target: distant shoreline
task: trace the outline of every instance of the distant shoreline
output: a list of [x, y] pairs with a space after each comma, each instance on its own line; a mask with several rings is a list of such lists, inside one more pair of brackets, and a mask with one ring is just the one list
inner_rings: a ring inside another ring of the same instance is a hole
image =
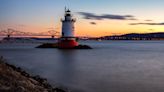
[[[79, 41], [80, 40], [99, 40], [97, 41], [102, 40], [154, 40], [152, 41], [160, 40], [164, 40], [164, 32], [155, 32], [153, 33], [132, 33], [120, 35], [105, 36], [97, 37], [86, 37], [88, 36], [84, 37], [77, 37]], [[35, 37], [19, 36], [21, 37], [17, 36], [18, 37], [12, 36], [9, 38], [5, 36], [0, 36], [0, 40], [14, 40], [12, 41], [17, 40], [28, 40], [43, 41], [52, 41], [57, 40], [60, 38], [56, 38], [46, 37], [48, 38], [42, 37], [43, 38]]]

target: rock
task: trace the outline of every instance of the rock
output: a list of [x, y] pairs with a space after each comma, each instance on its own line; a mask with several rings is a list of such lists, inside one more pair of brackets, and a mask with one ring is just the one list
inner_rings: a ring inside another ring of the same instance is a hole
[[[41, 45], [36, 47], [37, 48], [55, 48], [62, 49], [64, 48], [59, 48], [58, 43], [45, 43]], [[86, 45], [80, 45], [76, 46], [72, 48], [67, 48], [70, 49], [92, 49], [90, 46]]]
[[52, 87], [50, 86], [52, 85], [48, 84], [47, 80], [48, 79], [42, 78], [38, 75], [31, 77], [43, 85], [47, 88]]
[[65, 90], [58, 88], [54, 88], [53, 91], [56, 92], [67, 92]]
[[0, 58], [0, 92], [68, 92], [66, 91], [65, 91], [59, 88], [56, 88], [56, 89], [47, 82], [47, 79], [43, 78], [42, 79], [39, 75], [35, 76], [32, 76], [24, 71], [24, 70], [18, 67], [15, 67], [15, 66], [4, 62], [3, 59], [4, 58]]
[[24, 71], [22, 71], [21, 74], [27, 77], [30, 77], [30, 75]]
[[18, 86], [16, 89], [17, 92], [25, 92], [25, 88], [21, 86]]
[[35, 85], [39, 84], [37, 83], [39, 82], [31, 78], [29, 78], [29, 82], [30, 80], [32, 84], [33, 83]]
[[6, 92], [12, 88], [10, 87], [1, 85], [0, 88], [0, 92]]
[[75, 49], [92, 49], [90, 46], [86, 45], [79, 45], [75, 47], [73, 48]]
[[37, 48], [58, 48], [58, 44], [56, 43], [45, 43], [43, 44], [36, 47]]

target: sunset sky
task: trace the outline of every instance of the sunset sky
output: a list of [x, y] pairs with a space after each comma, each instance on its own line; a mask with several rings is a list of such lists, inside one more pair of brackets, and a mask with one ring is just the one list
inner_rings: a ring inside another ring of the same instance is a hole
[[0, 30], [4, 30], [8, 28], [12, 28], [18, 30], [28, 32], [26, 31], [33, 32], [42, 32], [47, 31], [53, 28], [58, 31], [61, 31], [61, 23], [60, 21], [62, 17], [63, 19], [64, 9], [65, 6], [69, 8], [72, 12], [77, 21], [76, 21], [75, 25], [76, 35], [79, 36], [101, 36], [121, 34], [128, 33], [137, 33], [160, 32], [164, 32], [164, 0], [0, 0]]

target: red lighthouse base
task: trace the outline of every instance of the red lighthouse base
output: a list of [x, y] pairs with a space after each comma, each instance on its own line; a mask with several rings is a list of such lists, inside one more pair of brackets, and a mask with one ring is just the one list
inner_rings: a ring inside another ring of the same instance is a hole
[[63, 39], [63, 37], [58, 43], [58, 47], [62, 49], [70, 49], [75, 47], [78, 46], [78, 42], [76, 42], [75, 38], [71, 39], [73, 38], [70, 39], [66, 38]]

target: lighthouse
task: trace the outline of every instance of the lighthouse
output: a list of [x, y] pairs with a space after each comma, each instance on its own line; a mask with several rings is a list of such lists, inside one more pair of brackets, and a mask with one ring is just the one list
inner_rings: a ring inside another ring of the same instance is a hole
[[76, 37], [74, 35], [74, 31], [75, 33], [74, 27], [75, 19], [72, 18], [72, 15], [70, 10], [69, 9], [65, 9], [65, 14], [64, 19], [61, 20], [62, 24], [62, 30], [61, 35], [62, 35], [59, 41], [59, 48], [69, 49], [70, 48], [75, 48], [73, 47], [78, 46], [78, 42], [76, 41]]
[[75, 26], [74, 28], [75, 19], [73, 18], [70, 10], [65, 8], [65, 15], [63, 19], [61, 20], [62, 24], [61, 36], [58, 41], [57, 43], [46, 43], [36, 47], [39, 48], [51, 48], [66, 49], [93, 49], [89, 46], [87, 45], [77, 44], [79, 43], [75, 40], [77, 39], [74, 34], [75, 32]]

